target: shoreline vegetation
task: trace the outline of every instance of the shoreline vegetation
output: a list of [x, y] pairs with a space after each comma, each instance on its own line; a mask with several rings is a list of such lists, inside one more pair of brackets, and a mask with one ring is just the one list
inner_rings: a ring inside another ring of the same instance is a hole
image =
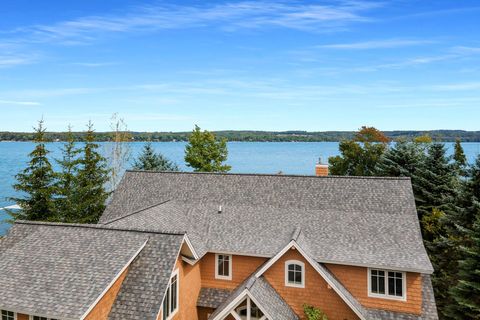
[[[335, 142], [352, 139], [355, 135], [356, 131], [321, 131], [317, 132], [297, 131], [242, 131], [228, 130], [226, 131], [212, 131], [218, 138], [230, 141], [245, 142]], [[480, 131], [448, 130], [434, 130], [426, 131], [404, 130], [398, 130], [394, 131], [383, 131], [386, 137], [394, 141], [403, 140], [412, 140], [419, 137], [426, 136], [431, 137], [432, 141], [441, 142], [453, 142], [459, 139], [463, 142], [480, 142]], [[188, 141], [191, 132], [140, 132], [130, 131], [131, 141], [141, 141], [165, 142]], [[0, 132], [0, 141], [33, 141], [35, 132]], [[67, 141], [69, 132], [45, 132], [45, 137], [46, 141]], [[112, 141], [113, 132], [96, 132], [96, 142]], [[72, 132], [74, 141], [83, 141], [85, 137], [85, 132]]]

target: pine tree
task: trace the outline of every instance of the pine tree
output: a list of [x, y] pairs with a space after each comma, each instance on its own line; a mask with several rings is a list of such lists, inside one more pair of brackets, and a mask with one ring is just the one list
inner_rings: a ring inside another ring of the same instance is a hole
[[99, 146], [95, 142], [95, 136], [92, 123], [90, 121], [85, 137], [85, 142], [81, 151], [82, 153], [79, 159], [79, 167], [75, 187], [76, 209], [74, 215], [74, 222], [81, 223], [97, 223], [105, 208], [105, 203], [109, 195], [105, 188], [105, 185], [109, 178], [109, 171], [106, 165], [106, 160], [97, 150]]
[[53, 198], [54, 192], [54, 185], [55, 175], [47, 156], [49, 152], [46, 148], [45, 130], [43, 120], [40, 120], [37, 128], [35, 128], [35, 136], [34, 140], [36, 145], [33, 151], [29, 154], [30, 160], [26, 169], [16, 175], [17, 183], [13, 185], [14, 189], [24, 194], [24, 197], [9, 198], [22, 208], [19, 212], [9, 212], [13, 219], [35, 220], [44, 221], [55, 219], [55, 210]]
[[70, 126], [68, 129], [67, 138], [62, 149], [62, 160], [56, 160], [62, 170], [57, 175], [56, 191], [57, 197], [55, 201], [56, 203], [56, 212], [58, 221], [67, 222], [73, 222], [75, 218], [74, 215], [76, 211], [75, 187], [76, 183], [79, 161], [77, 157], [80, 151], [75, 146], [74, 136], [73, 135]]
[[377, 165], [376, 170], [377, 174], [381, 176], [402, 177], [414, 177], [417, 169], [420, 167], [425, 159], [425, 155], [423, 149], [416, 143], [404, 141], [399, 141], [392, 147], [385, 152]]
[[226, 139], [217, 140], [214, 134], [207, 131], [203, 131], [197, 126], [196, 126], [189, 138], [189, 142], [186, 147], [185, 152], [185, 161], [187, 162], [187, 166], [191, 167], [197, 172], [228, 172], [232, 167], [223, 163], [227, 160], [228, 153]]
[[133, 169], [137, 170], [154, 171], [179, 171], [178, 165], [168, 159], [161, 154], [154, 151], [151, 143], [149, 142], [144, 145], [142, 153], [134, 162]]
[[480, 319], [480, 214], [477, 214], [476, 219], [471, 230], [465, 230], [471, 240], [471, 244], [461, 248], [465, 257], [459, 264], [459, 280], [457, 285], [451, 289], [451, 293], [455, 301], [456, 302], [449, 307], [455, 309], [450, 315], [452, 319], [459, 319], [471, 320]]

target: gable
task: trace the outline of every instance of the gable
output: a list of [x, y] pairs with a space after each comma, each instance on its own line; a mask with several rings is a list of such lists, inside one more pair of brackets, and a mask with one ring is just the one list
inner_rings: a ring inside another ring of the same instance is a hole
[[[298, 250], [290, 249], [269, 267], [262, 275], [279, 294], [291, 307], [298, 316], [303, 316], [303, 305], [308, 304], [319, 308], [331, 317], [337, 319], [360, 319], [355, 313], [345, 302], [332, 288], [326, 281], [299, 252]], [[305, 288], [297, 288], [285, 286], [285, 262], [290, 260], [297, 260], [303, 262], [305, 266]]]

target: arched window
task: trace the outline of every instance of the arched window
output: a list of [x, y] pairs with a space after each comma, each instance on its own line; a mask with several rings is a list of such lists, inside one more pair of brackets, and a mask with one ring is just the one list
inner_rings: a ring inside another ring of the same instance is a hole
[[285, 262], [285, 285], [291, 287], [295, 287], [304, 288], [305, 284], [305, 267], [303, 262], [295, 260], [290, 260]]

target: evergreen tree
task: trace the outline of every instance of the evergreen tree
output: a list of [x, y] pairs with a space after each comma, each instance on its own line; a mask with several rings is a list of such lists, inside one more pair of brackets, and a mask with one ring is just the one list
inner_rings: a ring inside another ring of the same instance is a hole
[[375, 175], [377, 164], [387, 148], [388, 138], [380, 131], [371, 127], [362, 127], [353, 140], [345, 140], [339, 143], [339, 148], [341, 155], [329, 158], [329, 170], [332, 175], [369, 176]]
[[56, 191], [57, 196], [56, 203], [56, 212], [58, 221], [67, 222], [74, 222], [75, 217], [71, 215], [76, 213], [75, 206], [77, 205], [75, 197], [75, 188], [77, 181], [76, 181], [79, 162], [77, 156], [80, 151], [76, 149], [75, 144], [74, 137], [69, 126], [66, 140], [62, 149], [62, 160], [56, 160], [62, 170], [57, 174]]
[[92, 123], [90, 121], [85, 137], [85, 142], [81, 151], [81, 156], [79, 159], [79, 167], [75, 187], [75, 209], [73, 221], [79, 223], [97, 223], [105, 208], [105, 203], [109, 195], [105, 188], [105, 185], [109, 178], [109, 171], [106, 165], [106, 160], [97, 150], [99, 146], [95, 142], [95, 136]]
[[53, 198], [54, 192], [54, 185], [55, 175], [47, 156], [49, 152], [46, 148], [45, 130], [43, 120], [40, 120], [37, 128], [34, 128], [35, 132], [35, 136], [34, 140], [36, 145], [33, 151], [29, 154], [30, 160], [26, 169], [16, 175], [17, 182], [13, 186], [15, 190], [22, 193], [24, 197], [15, 197], [10, 199], [19, 205], [22, 209], [18, 212], [9, 212], [13, 219], [36, 220], [43, 221], [50, 220], [54, 220], [55, 214], [55, 210]]
[[459, 280], [456, 286], [451, 289], [451, 293], [455, 301], [456, 302], [450, 305], [450, 309], [454, 309], [454, 311], [450, 313], [452, 319], [459, 319], [471, 320], [480, 319], [480, 214], [478, 214], [471, 230], [465, 230], [471, 240], [471, 244], [461, 248], [465, 257], [459, 264]]
[[[472, 238], [472, 234], [469, 230], [475, 229], [474, 223], [480, 216], [480, 156], [478, 156], [474, 164], [472, 164], [468, 170], [466, 179], [462, 180], [462, 191], [458, 198], [457, 209], [450, 214], [447, 225], [449, 237], [449, 242], [450, 250], [455, 250], [457, 255], [457, 260], [462, 261], [468, 259], [467, 250], [461, 247], [470, 247], [474, 245], [474, 241]], [[460, 281], [464, 281], [465, 275], [462, 271], [462, 262], [459, 262], [460, 272], [457, 273], [457, 268], [452, 268], [451, 273], [457, 282], [455, 289], [449, 292], [455, 300], [446, 307], [445, 314], [452, 319], [464, 319], [461, 316], [465, 310], [466, 299], [474, 299], [464, 295], [463, 290], [458, 288], [463, 286]], [[464, 301], [456, 301], [460, 299]]]
[[214, 134], [205, 130], [203, 133], [198, 126], [196, 126], [189, 138], [189, 142], [186, 147], [185, 152], [185, 161], [187, 162], [187, 166], [191, 167], [197, 172], [228, 172], [232, 167], [223, 163], [227, 160], [228, 153], [226, 139], [217, 140]]
[[459, 182], [455, 167], [446, 155], [445, 145], [438, 143], [429, 145], [424, 163], [415, 173], [414, 188], [417, 205], [417, 209], [421, 223], [423, 236], [426, 248], [435, 271], [432, 278], [437, 306], [441, 315], [445, 317], [447, 307], [453, 303], [453, 298], [449, 292], [450, 288], [456, 284], [456, 272], [458, 257], [458, 252], [453, 245], [453, 240], [448, 233], [448, 225], [450, 217], [456, 209], [455, 204]]
[[376, 168], [377, 174], [381, 176], [402, 177], [414, 177], [417, 169], [420, 167], [425, 159], [425, 153], [418, 143], [408, 142], [403, 140], [397, 142], [394, 146], [387, 150], [381, 158]]
[[138, 158], [134, 160], [133, 169], [137, 170], [154, 171], [179, 171], [177, 164], [176, 164], [165, 157], [161, 154], [154, 151], [151, 143], [149, 142], [144, 145], [142, 153]]
[[[413, 186], [416, 198], [416, 202], [420, 220], [426, 215], [431, 215], [434, 208], [445, 212], [452, 203], [456, 193], [455, 188], [458, 184], [456, 173], [454, 166], [450, 163], [449, 159], [446, 155], [446, 150], [444, 145], [440, 143], [434, 143], [429, 146], [427, 150], [427, 155], [422, 165], [417, 168], [415, 176], [415, 182]], [[428, 237], [428, 233], [423, 235]]]
[[461, 140], [460, 139], [456, 139], [454, 149], [454, 153], [453, 158], [461, 176], [465, 175], [466, 171], [467, 161], [463, 148], [461, 144]]

